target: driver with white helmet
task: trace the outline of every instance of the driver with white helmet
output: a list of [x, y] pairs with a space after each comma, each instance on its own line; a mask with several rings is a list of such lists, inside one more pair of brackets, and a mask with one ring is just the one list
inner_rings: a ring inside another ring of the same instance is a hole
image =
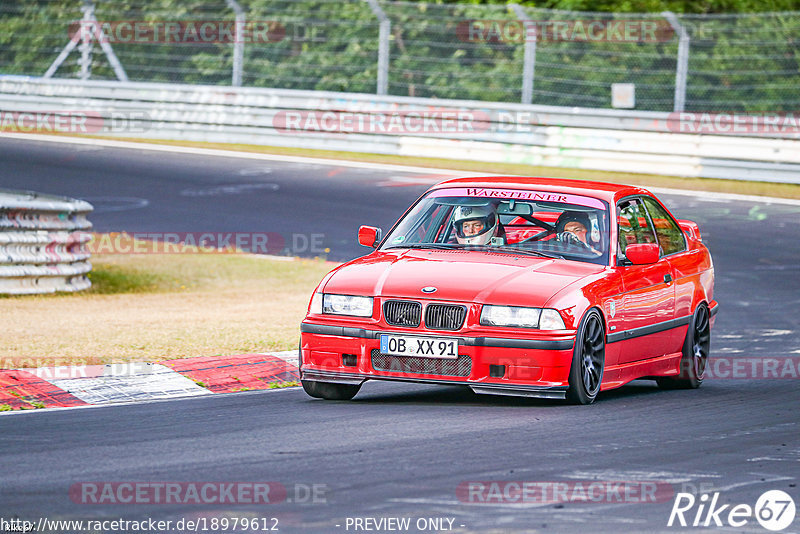
[[493, 204], [488, 204], [481, 206], [459, 206], [454, 210], [453, 217], [453, 222], [458, 243], [469, 245], [488, 245], [493, 237], [497, 236], [499, 232], [498, 218]]

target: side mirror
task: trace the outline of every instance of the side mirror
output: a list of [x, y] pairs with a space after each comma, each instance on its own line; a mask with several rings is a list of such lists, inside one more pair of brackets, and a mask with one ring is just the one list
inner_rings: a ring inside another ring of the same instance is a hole
[[382, 229], [369, 226], [361, 226], [358, 231], [358, 243], [361, 245], [373, 248], [377, 247], [381, 240]]
[[629, 244], [625, 250], [625, 257], [632, 263], [636, 265], [642, 265], [656, 263], [659, 259], [660, 254], [658, 244], [654, 243], [645, 243], [641, 244]]

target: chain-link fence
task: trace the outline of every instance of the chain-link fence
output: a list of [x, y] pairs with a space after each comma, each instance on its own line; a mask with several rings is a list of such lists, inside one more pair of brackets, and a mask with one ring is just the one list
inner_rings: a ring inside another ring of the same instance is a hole
[[603, 108], [612, 106], [612, 87], [620, 89], [618, 105], [656, 111], [795, 111], [800, 104], [800, 12], [715, 16], [656, 14], [617, 14], [556, 11], [510, 5], [440, 4], [367, 0], [7, 0], [0, 4], [0, 74], [285, 88]]

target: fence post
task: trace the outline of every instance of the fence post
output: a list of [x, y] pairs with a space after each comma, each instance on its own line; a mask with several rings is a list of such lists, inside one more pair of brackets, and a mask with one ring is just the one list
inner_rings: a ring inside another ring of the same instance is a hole
[[84, 0], [84, 5], [82, 9], [84, 16], [81, 21], [81, 30], [71, 37], [69, 42], [49, 67], [43, 76], [50, 79], [76, 46], [79, 40], [82, 40], [81, 50], [82, 54], [81, 63], [81, 79], [87, 80], [91, 74], [91, 41], [93, 37], [97, 38], [100, 45], [120, 81], [127, 82], [128, 78], [124, 68], [115, 54], [111, 45], [94, 14], [94, 7], [90, 0]]
[[228, 5], [235, 13], [235, 24], [232, 73], [232, 86], [242, 86], [243, 61], [244, 43], [244, 34], [246, 19], [245, 12], [236, 0], [226, 0]]
[[688, 63], [689, 57], [690, 37], [684, 26], [680, 24], [675, 13], [668, 11], [661, 13], [679, 36], [679, 41], [677, 61], [673, 111], [677, 112], [684, 111], [685, 107], [687, 80], [688, 76]]
[[377, 95], [386, 95], [388, 92], [389, 51], [389, 42], [391, 26], [390, 20], [386, 15], [376, 0], [366, 0], [370, 7], [373, 13], [379, 19], [379, 40], [377, 82]]
[[[81, 58], [80, 59], [80, 80], [87, 80], [91, 77], [92, 47], [92, 38], [84, 33], [80, 47]], [[91, 0], [84, 0], [82, 8], [83, 16], [81, 20], [81, 24], [84, 25], [90, 24], [94, 18], [93, 13], [94, 8], [90, 1]]]
[[526, 104], [531, 104], [533, 95], [537, 40], [537, 29], [536, 24], [531, 21], [522, 7], [517, 4], [509, 4], [517, 17], [525, 25], [525, 36], [523, 66], [521, 103]]

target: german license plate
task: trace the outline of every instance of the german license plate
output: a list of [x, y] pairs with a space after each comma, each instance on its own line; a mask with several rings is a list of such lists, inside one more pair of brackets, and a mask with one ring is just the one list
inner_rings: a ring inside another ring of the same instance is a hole
[[434, 338], [385, 334], [380, 334], [380, 352], [384, 354], [404, 356], [426, 357], [433, 358], [456, 359], [458, 356], [458, 340], [447, 338]]

